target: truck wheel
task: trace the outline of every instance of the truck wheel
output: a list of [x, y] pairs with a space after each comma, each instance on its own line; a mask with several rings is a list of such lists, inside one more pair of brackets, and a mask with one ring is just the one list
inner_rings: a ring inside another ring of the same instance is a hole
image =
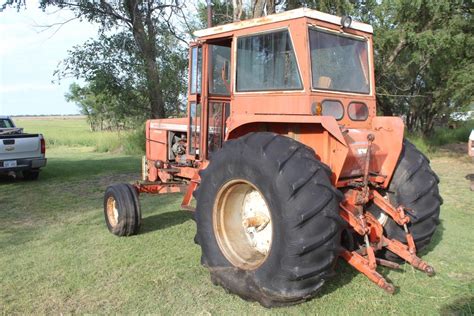
[[254, 300], [267, 307], [294, 304], [312, 298], [333, 273], [333, 268], [341, 249], [340, 242], [342, 227], [342, 221], [338, 213], [338, 206], [342, 195], [331, 185], [329, 168], [316, 159], [314, 150], [290, 138], [272, 133], [263, 132], [248, 134], [241, 138], [227, 141], [222, 149], [213, 155], [208, 167], [200, 172], [201, 182], [195, 193], [197, 204], [195, 216], [197, 225], [197, 241], [202, 249], [201, 263], [209, 269], [212, 282], [248, 300]]
[[[404, 139], [404, 145], [394, 174], [388, 189], [388, 197], [391, 203], [396, 207], [402, 205], [410, 209], [407, 213], [411, 220], [407, 227], [413, 236], [418, 253], [422, 251], [427, 247], [431, 240], [439, 223], [440, 206], [443, 202], [438, 189], [439, 178], [430, 167], [428, 158], [421, 153], [415, 146], [408, 141]], [[387, 237], [398, 240], [406, 244], [406, 236], [403, 228], [389, 217], [384, 227]], [[400, 257], [387, 250], [380, 254], [388, 260], [399, 262], [403, 261]]]
[[118, 236], [129, 236], [137, 234], [139, 230], [141, 222], [141, 214], [138, 196], [135, 188], [129, 184], [120, 183], [122, 184], [116, 184], [109, 186], [106, 190], [104, 198], [104, 212], [106, 224], [110, 232]]
[[39, 176], [39, 170], [24, 170], [26, 171], [22, 171], [23, 177], [26, 180], [37, 180]]

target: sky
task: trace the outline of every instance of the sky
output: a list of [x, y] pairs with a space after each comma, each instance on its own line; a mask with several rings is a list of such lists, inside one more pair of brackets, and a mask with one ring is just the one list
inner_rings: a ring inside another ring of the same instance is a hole
[[67, 50], [97, 35], [97, 26], [84, 21], [75, 20], [63, 25], [58, 31], [58, 27], [46, 29], [39, 26], [63, 22], [75, 16], [69, 11], [59, 11], [54, 8], [50, 8], [45, 12], [38, 8], [38, 0], [26, 0], [27, 8], [17, 12], [15, 8], [10, 8], [0, 13], [0, 115], [30, 115], [53, 114], [78, 114], [78, 107], [73, 103], [68, 103], [64, 97], [70, 84], [75, 81], [81, 83], [80, 81], [73, 79], [64, 79], [59, 83], [52, 83], [53, 74], [59, 62], [67, 57]]

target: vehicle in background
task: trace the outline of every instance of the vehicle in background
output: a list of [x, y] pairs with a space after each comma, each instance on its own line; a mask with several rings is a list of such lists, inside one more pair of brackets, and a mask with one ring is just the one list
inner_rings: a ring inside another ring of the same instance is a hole
[[33, 180], [37, 180], [41, 168], [45, 166], [47, 161], [45, 157], [45, 141], [42, 134], [34, 134], [24, 133], [22, 128], [16, 127], [10, 117], [4, 116], [0, 116], [0, 174], [8, 174], [16, 177], [20, 171], [24, 179]]

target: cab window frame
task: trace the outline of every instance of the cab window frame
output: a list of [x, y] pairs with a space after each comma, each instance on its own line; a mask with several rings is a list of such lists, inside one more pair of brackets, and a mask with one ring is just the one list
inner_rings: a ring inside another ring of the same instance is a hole
[[[373, 96], [373, 84], [372, 71], [373, 67], [372, 65], [373, 61], [372, 54], [372, 46], [370, 45], [370, 41], [368, 37], [359, 35], [352, 34], [332, 29], [309, 23], [307, 26], [308, 52], [309, 67], [310, 79], [310, 85], [311, 91], [316, 92], [326, 92], [345, 95], [350, 95]], [[345, 37], [356, 40], [365, 42], [367, 51], [367, 72], [368, 88], [368, 92], [357, 92], [345, 90], [340, 90], [325, 88], [316, 88], [313, 79], [313, 71], [312, 67], [313, 63], [311, 56], [311, 47], [310, 34], [311, 30], [314, 30], [322, 32], [333, 35]]]
[[[246, 94], [271, 92], [275, 92], [298, 91], [305, 92], [305, 85], [303, 79], [300, 65], [298, 57], [295, 48], [292, 33], [289, 27], [280, 27], [274, 29], [257, 32], [250, 34], [241, 35], [235, 37], [235, 43], [234, 47], [233, 52], [234, 59], [233, 64], [235, 70], [233, 76], [233, 88], [234, 94]], [[285, 30], [288, 34], [289, 38], [289, 42], [291, 45], [292, 51], [294, 55], [298, 81], [299, 81], [300, 85], [298, 88], [286, 88], [282, 89], [278, 88], [274, 89], [250, 90], [239, 90], [238, 87], [238, 62], [239, 56], [238, 51], [238, 44], [240, 39], [270, 34], [274, 33], [285, 32]]]

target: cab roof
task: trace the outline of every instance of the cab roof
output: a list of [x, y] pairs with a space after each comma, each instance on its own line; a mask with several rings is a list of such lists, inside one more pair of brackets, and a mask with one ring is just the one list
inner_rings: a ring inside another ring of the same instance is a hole
[[[288, 11], [263, 17], [246, 20], [200, 30], [194, 32], [194, 36], [199, 37], [205, 37], [241, 29], [257, 26], [269, 24], [282, 21], [306, 17], [331, 23], [337, 25], [341, 25], [341, 17], [306, 8], [297, 9]], [[350, 28], [369, 33], [373, 33], [373, 29], [371, 25], [356, 21], [352, 21]]]

